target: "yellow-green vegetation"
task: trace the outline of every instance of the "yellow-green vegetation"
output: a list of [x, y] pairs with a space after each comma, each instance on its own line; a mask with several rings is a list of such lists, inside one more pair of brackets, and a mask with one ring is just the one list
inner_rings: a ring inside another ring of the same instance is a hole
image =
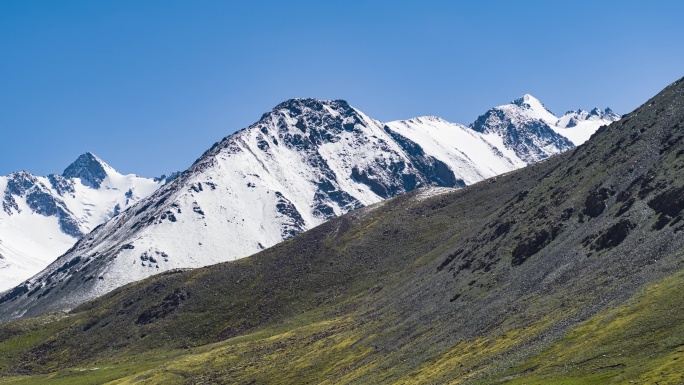
[[292, 384], [297, 383], [321, 383], [328, 380], [334, 383], [339, 379], [338, 375], [346, 369], [354, 367], [357, 363], [371, 352], [372, 348], [360, 343], [363, 333], [355, 328], [353, 319], [333, 319], [290, 330], [270, 336], [261, 333], [233, 339], [217, 344], [205, 352], [188, 355], [164, 365], [159, 368], [124, 378], [121, 383], [163, 383], [172, 378], [193, 378], [197, 381], [208, 383], [214, 382]]
[[542, 319], [528, 327], [512, 330], [497, 337], [480, 337], [473, 340], [463, 341], [450, 350], [425, 364], [396, 382], [398, 384], [460, 384], [472, 379], [476, 378], [491, 367], [491, 362], [505, 353], [509, 352], [517, 346], [526, 342], [538, 335], [541, 331], [550, 326], [555, 320], [550, 316]]
[[[619, 384], [632, 382], [643, 384], [679, 384], [684, 382], [684, 300], [684, 271], [648, 287], [623, 306], [601, 313], [572, 330], [565, 338], [543, 353], [529, 360], [509, 373], [511, 384], [585, 384], [592, 383]], [[518, 376], [513, 373], [525, 373]]]
[[[62, 369], [46, 375], [3, 377], [0, 383], [15, 384], [163, 384], [208, 383], [337, 384], [343, 383], [458, 384], [473, 380], [477, 382], [494, 361], [538, 335], [563, 316], [547, 316], [527, 327], [514, 329], [495, 337], [481, 337], [460, 342], [448, 350], [431, 358], [414, 370], [406, 371], [396, 364], [389, 370], [378, 370], [398, 352], [384, 352], [376, 346], [378, 323], [365, 323], [350, 317], [339, 317], [311, 322], [322, 317], [321, 312], [312, 312], [285, 324], [198, 348], [148, 352], [144, 354], [121, 355], [114, 360], [81, 367]], [[624, 383], [630, 381], [641, 383], [677, 384], [684, 380], [684, 324], [680, 322], [684, 317], [684, 271], [645, 289], [625, 305], [605, 312], [578, 326], [554, 346], [506, 373], [499, 381], [514, 384], [553, 384]], [[11, 353], [22, 350], [20, 345], [36, 343], [30, 339], [42, 339], [54, 329], [36, 329], [38, 323], [59, 325], [66, 318], [53, 316], [21, 323], [28, 332], [1, 345], [4, 359], [11, 358]], [[414, 346], [410, 342], [401, 349], [409, 352]]]
[[399, 352], [385, 352], [376, 346], [378, 335], [372, 332], [380, 325], [366, 324], [348, 317], [341, 317], [299, 326], [293, 324], [276, 328], [272, 328], [197, 348], [164, 352], [159, 351], [126, 357], [122, 356], [118, 361], [106, 362], [93, 366], [64, 369], [48, 375], [6, 377], [0, 383], [33, 384], [160, 384], [211, 383], [327, 384], [391, 382], [401, 384], [448, 383], [457, 384], [477, 376], [497, 357], [534, 336], [553, 322], [551, 318], [544, 319], [527, 328], [511, 331], [492, 339], [482, 337], [460, 343], [448, 351], [428, 361], [418, 369], [408, 372], [405, 366], [390, 364], [390, 370], [378, 370], [399, 355], [412, 351], [416, 344], [411, 342]]
[[24, 375], [0, 377], [0, 384], [53, 385], [94, 385], [107, 383], [131, 376], [159, 366], [187, 352], [178, 351], [164, 352], [156, 351], [151, 354], [139, 355], [135, 355], [115, 361], [103, 364], [95, 364], [83, 366], [71, 367], [58, 370], [49, 374], [39, 375]]

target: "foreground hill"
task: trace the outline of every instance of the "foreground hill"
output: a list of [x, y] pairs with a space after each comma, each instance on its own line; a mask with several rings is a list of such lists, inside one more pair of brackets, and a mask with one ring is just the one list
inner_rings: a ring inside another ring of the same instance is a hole
[[[292, 99], [280, 104], [251, 126], [225, 138], [206, 152], [185, 172], [147, 198], [84, 237], [67, 252], [37, 275], [0, 297], [0, 320], [40, 314], [50, 310], [67, 309], [128, 283], [171, 269], [203, 266], [244, 257], [288, 239], [333, 217], [424, 186], [462, 187], [517, 168], [572, 148], [574, 144], [551, 127], [557, 119], [536, 99], [528, 95], [510, 104], [494, 108], [485, 115], [497, 118], [480, 120], [475, 129], [434, 117], [426, 117], [387, 123], [377, 122], [341, 100]], [[590, 120], [586, 115], [576, 118], [596, 128], [618, 118], [612, 115]]]

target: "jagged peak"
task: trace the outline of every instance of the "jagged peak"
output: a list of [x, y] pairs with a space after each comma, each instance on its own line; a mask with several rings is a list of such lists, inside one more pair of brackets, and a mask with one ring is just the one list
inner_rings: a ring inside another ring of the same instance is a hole
[[[341, 99], [331, 100], [326, 100], [311, 98], [292, 98], [278, 104], [270, 111], [263, 114], [260, 120], [246, 129], [251, 129], [255, 127], [262, 127], [263, 122], [272, 121], [277, 121], [283, 118], [305, 121], [311, 116], [316, 116], [331, 115], [336, 117], [345, 119], [349, 118], [357, 121], [365, 119], [363, 113], [350, 106], [346, 101]], [[237, 131], [242, 132], [243, 130]]]
[[300, 110], [304, 108], [309, 108], [315, 110], [319, 110], [324, 106], [345, 107], [349, 107], [347, 101], [340, 99], [332, 100], [328, 100], [312, 98], [292, 98], [278, 104], [273, 110], [280, 110], [284, 109], [293, 110]]
[[570, 115], [583, 115], [581, 114], [586, 113], [588, 112], [582, 109], [578, 109], [576, 110], [570, 110], [564, 113], [563, 116]]
[[331, 100], [327, 100], [312, 98], [292, 98], [278, 104], [269, 112], [264, 114], [261, 119], [263, 119], [274, 114], [282, 114], [283, 110], [287, 111], [288, 115], [295, 117], [307, 113], [307, 111], [322, 112], [326, 109], [336, 111], [343, 114], [349, 114], [355, 111], [348, 103], [347, 101], [341, 99]]
[[525, 104], [530, 104], [535, 103], [541, 104], [541, 102], [536, 98], [530, 94], [524, 94], [524, 95], [518, 98], [514, 99], [511, 103], [519, 106], [523, 106]]
[[600, 108], [596, 107], [592, 108], [589, 113], [591, 115], [601, 116], [603, 113], [603, 112]]
[[114, 169], [92, 153], [88, 151], [80, 156], [63, 171], [62, 176], [66, 178], [80, 178], [83, 184], [97, 188], [99, 188], [102, 181], [106, 178], [109, 173], [116, 173]]
[[87, 151], [81, 155], [71, 164], [81, 161], [96, 162], [100, 164], [104, 167], [111, 168], [111, 166], [110, 166], [100, 158], [91, 152]]
[[554, 115], [540, 100], [530, 94], [524, 94], [524, 95], [512, 101], [511, 104], [520, 107], [524, 109], [529, 109], [534, 111], [545, 112], [549, 114]]
[[581, 109], [567, 111], [564, 115], [574, 115], [572, 114], [579, 115], [585, 114], [594, 115], [616, 115], [616, 114], [611, 108], [607, 107], [604, 109], [602, 109], [598, 107], [595, 107], [590, 110], [589, 111]]
[[13, 172], [7, 175], [7, 180], [6, 193], [8, 192], [15, 195], [23, 195], [25, 191], [36, 185], [40, 184], [37, 178], [31, 173], [27, 171], [23, 170], [21, 171]]
[[153, 178], [153, 181], [158, 183], [162, 183], [164, 184], [169, 183], [178, 177], [181, 173], [181, 172], [176, 171], [171, 173], [167, 176], [166, 174], [162, 174], [161, 176]]
[[615, 113], [612, 109], [608, 107], [604, 109], [598, 107], [594, 107], [594, 108], [588, 111], [582, 109], [574, 110], [567, 111], [563, 116], [576, 116], [585, 118], [586, 117], [595, 116], [601, 119], [605, 117], [619, 117], [619, 115]]
[[35, 176], [30, 172], [26, 170], [22, 170], [20, 171], [11, 172], [11, 173], [7, 175], [7, 177], [12, 179], [19, 178], [35, 178]]

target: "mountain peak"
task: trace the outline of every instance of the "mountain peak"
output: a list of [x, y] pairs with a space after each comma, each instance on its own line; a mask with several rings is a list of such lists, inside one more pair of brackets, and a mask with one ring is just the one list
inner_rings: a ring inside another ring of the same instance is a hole
[[530, 94], [526, 94], [512, 101], [511, 104], [521, 107], [521, 108], [550, 114], [553, 115], [553, 113], [545, 107], [543, 103], [539, 100]]
[[590, 115], [602, 116], [603, 112], [600, 108], [596, 107], [592, 109], [589, 114]]
[[299, 119], [316, 116], [320, 117], [326, 115], [331, 115], [337, 117], [346, 117], [356, 115], [357, 111], [344, 100], [339, 99], [333, 100], [326, 100], [311, 98], [293, 98], [284, 101], [275, 106], [272, 110], [262, 115], [261, 120], [270, 119], [281, 119], [282, 117]]
[[279, 110], [284, 109], [292, 111], [299, 115], [303, 109], [309, 109], [317, 111], [322, 110], [326, 106], [348, 108], [349, 104], [344, 100], [339, 99], [335, 100], [324, 100], [313, 98], [291, 98], [277, 105], [273, 110]]
[[320, 105], [328, 103], [330, 101], [314, 98], [290, 98], [278, 104], [274, 109], [288, 109], [294, 107], [301, 107], [306, 106], [311, 107], [316, 105]]
[[114, 171], [112, 168], [99, 158], [90, 152], [86, 152], [78, 157], [75, 161], [66, 168], [62, 174], [63, 177], [68, 178], [80, 178], [83, 184], [91, 186], [95, 188], [99, 188], [102, 181], [107, 177], [108, 171]]
[[524, 95], [512, 101], [511, 104], [514, 104], [522, 107], [526, 104], [541, 104], [541, 102], [536, 98], [530, 94], [524, 94]]

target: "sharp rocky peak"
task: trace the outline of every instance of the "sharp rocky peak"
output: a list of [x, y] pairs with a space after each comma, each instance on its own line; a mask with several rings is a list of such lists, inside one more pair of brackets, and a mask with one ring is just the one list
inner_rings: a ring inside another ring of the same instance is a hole
[[[354, 131], [357, 124], [365, 126], [365, 115], [352, 107], [344, 100], [322, 100], [311, 98], [298, 98], [284, 101], [262, 116], [260, 120], [244, 131], [246, 133], [258, 130], [261, 134], [258, 139], [260, 140], [259, 148], [263, 150], [270, 145], [268, 139], [275, 146], [281, 141], [288, 145], [299, 148], [307, 148], [318, 145], [324, 142], [336, 141], [342, 131]], [[226, 137], [227, 142], [232, 142], [233, 136]], [[277, 142], [272, 142], [275, 137]]]
[[613, 120], [617, 120], [620, 116], [617, 114], [610, 108], [601, 109], [596, 107], [588, 111], [581, 109], [567, 111], [563, 116], [571, 115], [580, 117], [587, 118], [594, 116], [600, 119], [603, 118], [610, 118]]
[[20, 171], [16, 171], [9, 174], [8, 173], [8, 178], [11, 179], [18, 179], [31, 178], [35, 179], [35, 177], [31, 172], [24, 170]]
[[8, 174], [8, 180], [7, 191], [12, 194], [18, 195], [22, 195], [27, 190], [38, 183], [37, 179], [34, 175], [27, 171], [19, 171]]
[[348, 105], [348, 103], [344, 100], [339, 99], [335, 100], [326, 100], [314, 98], [292, 98], [284, 101], [277, 105], [274, 109], [279, 109], [298, 108], [307, 107], [316, 109], [324, 105], [343, 104]]
[[109, 165], [90, 152], [81, 155], [70, 165], [66, 168], [62, 174], [63, 177], [68, 178], [80, 178], [83, 184], [96, 188], [99, 188], [101, 184], [110, 172], [115, 171]]
[[515, 104], [521, 106], [525, 104], [532, 103], [541, 103], [539, 100], [530, 94], [524, 94], [524, 95], [512, 101], [511, 104]]
[[619, 118], [620, 116], [613, 111], [612, 109], [608, 108], [608, 107], [603, 110], [597, 107], [592, 109], [589, 113], [589, 115], [593, 115], [599, 117], [599, 118], [603, 118], [607, 116], [616, 120], [615, 118]]
[[588, 113], [591, 115], [601, 116], [603, 113], [603, 111], [597, 107], [595, 107]]
[[274, 114], [279, 114], [286, 112], [291, 117], [296, 117], [314, 114], [329, 113], [332, 111], [346, 115], [354, 112], [354, 109], [344, 100], [323, 100], [312, 98], [292, 98], [294, 99], [289, 99], [279, 104], [270, 112], [264, 115], [264, 117]]
[[549, 113], [554, 114], [549, 110], [548, 110], [540, 100], [529, 94], [526, 94], [512, 101], [511, 104], [526, 109], [539, 110], [543, 110]]

